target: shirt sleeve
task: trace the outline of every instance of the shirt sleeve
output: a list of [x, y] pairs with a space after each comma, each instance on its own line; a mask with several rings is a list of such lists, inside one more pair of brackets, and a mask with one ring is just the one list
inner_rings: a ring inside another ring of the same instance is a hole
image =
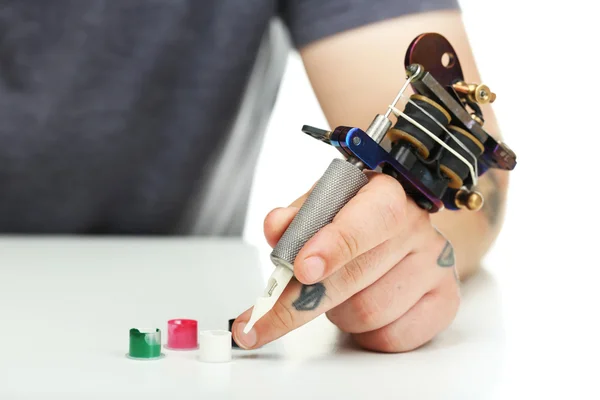
[[365, 25], [404, 15], [441, 10], [460, 10], [459, 0], [426, 0], [422, 1], [416, 0], [279, 0], [279, 14], [289, 30], [294, 47], [300, 48], [322, 38]]

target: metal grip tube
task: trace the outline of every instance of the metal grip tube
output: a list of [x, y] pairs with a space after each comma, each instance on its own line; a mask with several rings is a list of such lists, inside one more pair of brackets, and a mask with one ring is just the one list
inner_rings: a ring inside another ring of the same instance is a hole
[[294, 260], [307, 241], [311, 238], [322, 228], [333, 221], [335, 216], [357, 193], [368, 181], [367, 176], [357, 167], [344, 159], [334, 159], [318, 182], [277, 244], [271, 254], [271, 259], [276, 266], [284, 266], [293, 271]]

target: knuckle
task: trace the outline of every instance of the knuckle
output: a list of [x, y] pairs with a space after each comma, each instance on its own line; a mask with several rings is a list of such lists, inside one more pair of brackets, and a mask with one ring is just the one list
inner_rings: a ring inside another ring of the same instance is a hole
[[363, 271], [362, 267], [352, 267], [357, 264], [357, 260], [353, 260], [326, 280], [326, 286], [330, 288], [335, 298], [346, 299], [353, 295], [357, 290], [359, 288], [362, 281]]
[[293, 314], [290, 309], [289, 309], [281, 303], [277, 302], [272, 309], [270, 315], [271, 322], [274, 327], [281, 330], [290, 331], [294, 329], [295, 321]]
[[405, 191], [401, 184], [389, 175], [381, 174], [379, 178], [380, 182], [377, 186], [382, 186], [376, 189], [388, 194], [384, 197], [388, 200], [382, 212], [386, 218], [395, 223], [399, 223], [405, 220], [407, 209], [406, 210], [407, 200], [407, 196]]
[[406, 192], [401, 184], [392, 178], [391, 177], [389, 178], [393, 181], [390, 185], [390, 189], [392, 190], [392, 197], [395, 201], [395, 202], [401, 206], [404, 211], [407, 201], [407, 196]]
[[337, 241], [337, 245], [340, 250], [342, 254], [346, 256], [346, 259], [350, 260], [358, 255], [359, 248], [359, 244], [355, 234], [347, 229], [339, 229], [339, 227], [336, 231]]
[[359, 287], [363, 280], [365, 273], [366, 266], [364, 260], [367, 257], [360, 257], [355, 259], [354, 259], [341, 269], [340, 278], [343, 283], [345, 287], [354, 288]]
[[336, 275], [334, 279], [331, 279], [332, 285], [335, 289], [336, 293], [342, 298], [348, 298], [351, 294], [351, 290], [356, 284], [356, 278], [354, 274], [349, 272], [347, 267], [343, 267]]
[[334, 325], [343, 332], [348, 333], [354, 333], [353, 326], [354, 322], [352, 318], [349, 317], [344, 303], [336, 308], [328, 311], [325, 314], [327, 319]]
[[390, 197], [383, 208], [380, 209], [381, 217], [387, 229], [396, 230], [401, 227], [406, 219], [406, 208], [404, 202], [399, 201], [394, 197]]
[[368, 269], [376, 265], [379, 259], [375, 251], [369, 251], [353, 259], [340, 269], [328, 279], [328, 285], [334, 290], [338, 297], [343, 298], [347, 298], [357, 292], [360, 288], [364, 287], [364, 282]]
[[[331, 297], [334, 298], [345, 299], [347, 290], [344, 285], [343, 280], [341, 283], [337, 276], [344, 272], [340, 272], [327, 278], [322, 282], [328, 289], [329, 293], [331, 293]], [[342, 271], [345, 269], [346, 268], [342, 268]]]
[[400, 188], [403, 193], [404, 191], [402, 188], [402, 186], [395, 178], [390, 175], [383, 173], [378, 173], [374, 178], [373, 180], [374, 184], [380, 186], [389, 188], [393, 188], [395, 189]]
[[393, 336], [391, 329], [383, 329], [380, 335], [380, 346], [382, 351], [389, 352], [403, 352], [405, 348], [402, 343], [394, 334]]
[[388, 191], [390, 191], [391, 196], [394, 200], [396, 202], [402, 206], [406, 205], [407, 197], [406, 192], [401, 184], [397, 180], [392, 177], [388, 175], [384, 175], [386, 178], [385, 184]]
[[431, 220], [430, 219], [430, 213], [425, 210], [421, 208], [417, 205], [415, 204], [416, 211], [413, 216], [414, 224], [415, 227], [422, 227], [425, 225], [429, 225]]
[[339, 307], [334, 307], [333, 309], [326, 311], [325, 315], [328, 320], [332, 323], [337, 326], [339, 326], [339, 321], [341, 320], [340, 316], [341, 314], [339, 310]]
[[421, 346], [426, 343], [428, 339], [416, 320], [414, 320], [409, 322], [405, 328], [400, 332], [396, 332], [396, 335], [388, 334], [389, 338], [389, 345], [392, 350], [398, 352], [406, 352], [411, 351]]
[[369, 343], [364, 343], [370, 348], [376, 351], [387, 353], [398, 353], [411, 351], [415, 346], [410, 346], [409, 342], [395, 333], [393, 329], [387, 327], [377, 331], [374, 336], [369, 337]]
[[349, 305], [351, 309], [355, 321], [363, 327], [368, 329], [368, 327], [372, 326], [375, 321], [376, 317], [380, 311], [377, 303], [371, 296], [361, 295], [360, 294], [353, 297], [349, 300]]

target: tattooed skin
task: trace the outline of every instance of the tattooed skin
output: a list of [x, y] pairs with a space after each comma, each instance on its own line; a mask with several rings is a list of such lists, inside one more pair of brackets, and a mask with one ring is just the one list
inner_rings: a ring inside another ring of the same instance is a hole
[[315, 310], [319, 305], [325, 294], [325, 286], [321, 283], [317, 283], [312, 285], [303, 285], [299, 296], [292, 304], [296, 310], [301, 311], [308, 311]]
[[454, 266], [455, 262], [454, 251], [453, 247], [448, 240], [446, 243], [444, 247], [437, 260], [437, 264], [441, 267], [450, 267]]
[[460, 278], [458, 274], [458, 271], [455, 264], [455, 256], [453, 247], [450, 242], [446, 239], [446, 244], [438, 257], [437, 262], [438, 266], [446, 268], [449, 267], [453, 268], [454, 277], [457, 283], [460, 283]]
[[481, 180], [481, 189], [485, 199], [484, 204], [481, 210], [485, 215], [488, 221], [491, 226], [497, 226], [501, 212], [502, 200], [498, 178], [494, 172], [490, 170], [484, 176]]

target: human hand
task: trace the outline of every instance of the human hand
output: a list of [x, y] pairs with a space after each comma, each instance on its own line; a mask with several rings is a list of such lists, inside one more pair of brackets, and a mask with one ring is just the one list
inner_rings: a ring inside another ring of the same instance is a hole
[[[252, 309], [247, 310], [237, 318], [232, 328], [234, 339], [240, 346], [247, 349], [260, 347], [305, 324], [323, 313], [341, 330], [351, 334], [357, 343], [365, 349], [386, 352], [400, 352], [413, 350], [429, 341], [451, 323], [457, 312], [460, 300], [453, 247], [431, 224], [430, 214], [418, 207], [405, 193], [401, 185], [389, 175], [368, 171], [369, 182], [344, 206], [331, 223], [323, 228], [307, 242], [297, 256], [294, 267], [295, 279], [291, 280], [272, 309], [256, 323], [247, 335], [243, 330], [251, 315]], [[269, 244], [274, 248], [308, 195], [307, 193], [288, 207], [273, 210], [265, 219], [265, 235]]]

